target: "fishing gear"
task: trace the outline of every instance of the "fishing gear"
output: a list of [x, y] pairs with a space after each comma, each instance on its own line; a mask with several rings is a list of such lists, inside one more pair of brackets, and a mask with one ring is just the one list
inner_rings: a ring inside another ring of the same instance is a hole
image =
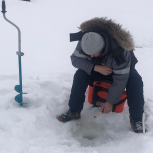
[[98, 116], [104, 112], [100, 112], [94, 116], [95, 117], [90, 120], [91, 121]]
[[94, 118], [101, 114], [103, 112], [99, 112], [98, 114], [94, 116]]
[[26, 94], [28, 93], [23, 93], [22, 90], [22, 73], [21, 60], [21, 56], [25, 55], [23, 54], [25, 53], [21, 52], [21, 32], [18, 26], [17, 26], [12, 22], [7, 19], [5, 15], [6, 11], [7, 13], [6, 9], [5, 0], [2, 0], [2, 11], [1, 11], [3, 14], [4, 19], [15, 27], [17, 28], [18, 32], [18, 51], [16, 53], [18, 56], [19, 72], [19, 85], [16, 85], [14, 89], [15, 89], [15, 91], [19, 93], [15, 98], [16, 103], [17, 102], [22, 106], [24, 104], [26, 103], [23, 103], [23, 99], [22, 94]]
[[146, 133], [145, 120], [145, 113], [143, 113], [142, 119], [143, 131], [144, 135]]

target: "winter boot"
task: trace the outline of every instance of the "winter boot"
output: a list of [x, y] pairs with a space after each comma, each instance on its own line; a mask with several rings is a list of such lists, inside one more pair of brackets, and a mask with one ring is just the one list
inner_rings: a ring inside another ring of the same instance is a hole
[[70, 108], [67, 112], [57, 117], [58, 120], [62, 122], [67, 122], [72, 120], [76, 120], [81, 118], [80, 112], [74, 111], [73, 112]]
[[143, 133], [143, 129], [142, 118], [134, 119], [131, 117], [130, 118], [131, 127], [135, 133]]

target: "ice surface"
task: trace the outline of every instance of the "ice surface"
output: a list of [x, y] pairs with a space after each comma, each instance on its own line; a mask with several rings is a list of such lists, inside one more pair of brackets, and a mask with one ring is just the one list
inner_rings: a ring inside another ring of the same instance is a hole
[[[85, 0], [83, 1], [79, 0], [75, 1], [67, 0], [62, 1], [58, 0], [32, 0], [28, 2], [16, 0], [6, 0], [6, 17], [20, 27], [22, 36], [22, 52], [26, 53], [22, 58], [23, 80], [23, 91], [29, 93], [24, 96], [24, 102], [29, 103], [22, 108], [14, 101], [14, 97], [18, 94], [14, 91], [14, 86], [18, 84], [18, 59], [16, 53], [18, 49], [17, 38], [17, 30], [11, 25], [4, 20], [1, 13], [0, 20], [1, 25], [0, 32], [0, 110], [0, 153], [79, 153], [124, 153], [151, 153], [153, 150], [153, 99], [152, 89], [153, 81], [153, 64], [152, 60], [153, 56], [153, 10], [153, 0], [114, 0], [116, 1], [109, 0], [105, 1], [101, 0]], [[76, 46], [76, 42], [69, 43], [69, 33], [78, 32], [78, 26], [84, 21], [95, 17], [106, 17], [111, 18], [122, 24], [124, 28], [129, 30], [133, 36], [136, 44], [135, 54], [140, 62], [135, 66], [143, 78], [144, 84], [145, 110], [147, 118], [146, 123], [149, 131], [145, 134], [136, 134], [131, 131], [129, 119], [128, 106], [126, 105], [124, 110], [121, 114], [112, 113], [99, 115], [96, 119], [92, 119], [100, 110], [91, 106], [86, 100], [82, 114], [82, 119], [63, 124], [56, 120], [56, 116], [66, 111], [72, 84], [74, 74], [76, 70], [71, 64], [70, 57]]]

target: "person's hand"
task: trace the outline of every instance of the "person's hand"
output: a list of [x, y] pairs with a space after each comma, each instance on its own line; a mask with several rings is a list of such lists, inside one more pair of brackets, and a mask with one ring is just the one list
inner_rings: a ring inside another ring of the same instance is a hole
[[113, 104], [109, 102], [105, 102], [105, 104], [104, 102], [101, 108], [101, 111], [105, 114], [110, 113], [108, 112], [112, 112]]
[[112, 69], [106, 66], [99, 65], [95, 65], [94, 70], [95, 71], [100, 73], [104, 75], [108, 75], [112, 73]]

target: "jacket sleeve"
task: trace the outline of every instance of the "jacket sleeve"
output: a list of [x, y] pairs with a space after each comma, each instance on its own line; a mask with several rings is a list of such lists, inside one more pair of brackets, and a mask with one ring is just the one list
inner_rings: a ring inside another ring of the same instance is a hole
[[86, 73], [90, 75], [92, 70], [94, 66], [94, 65], [92, 62], [91, 64], [90, 57], [87, 56], [80, 53], [81, 47], [81, 46], [80, 42], [79, 42], [75, 50], [71, 56], [71, 59], [72, 65], [76, 68], [84, 70]]
[[113, 76], [113, 82], [109, 89], [108, 94], [106, 100], [111, 103], [115, 104], [118, 103], [126, 87], [127, 82], [129, 77], [130, 68], [131, 64], [131, 58], [130, 51], [124, 51], [123, 55], [124, 55], [125, 62], [120, 65], [119, 66], [113, 58], [112, 64], [112, 68], [114, 73]]

